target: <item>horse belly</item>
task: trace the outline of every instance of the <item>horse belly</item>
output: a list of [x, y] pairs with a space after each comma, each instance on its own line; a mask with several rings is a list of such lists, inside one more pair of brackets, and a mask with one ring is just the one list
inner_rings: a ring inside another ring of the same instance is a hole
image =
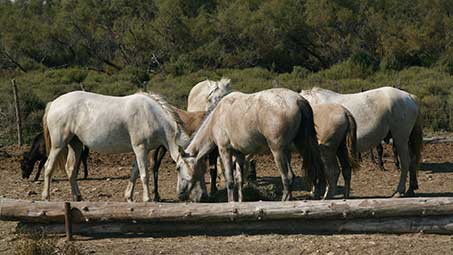
[[265, 137], [258, 133], [249, 134], [251, 133], [249, 133], [230, 140], [231, 140], [231, 145], [234, 149], [239, 151], [245, 154], [255, 154], [264, 153], [268, 151], [269, 151], [269, 149]]
[[128, 132], [118, 132], [118, 130], [111, 130], [104, 132], [95, 132], [90, 135], [85, 135], [79, 136], [79, 139], [91, 150], [101, 153], [122, 153], [131, 152], [132, 148]]

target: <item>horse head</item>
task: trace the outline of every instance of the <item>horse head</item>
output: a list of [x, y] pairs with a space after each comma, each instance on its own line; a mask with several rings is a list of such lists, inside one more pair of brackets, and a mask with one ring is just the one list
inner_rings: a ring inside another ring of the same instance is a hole
[[177, 192], [178, 198], [182, 201], [186, 201], [201, 202], [207, 198], [207, 190], [204, 181], [204, 174], [206, 171], [206, 160], [198, 160], [196, 157], [186, 153], [182, 147], [179, 147], [180, 154], [176, 163], [176, 167], [178, 176], [177, 183]]
[[217, 82], [213, 82], [209, 81], [210, 86], [210, 90], [208, 94], [208, 99], [209, 105], [216, 105], [220, 100], [222, 98], [226, 95], [231, 92], [231, 80], [227, 78], [222, 78], [221, 80]]
[[34, 167], [34, 163], [31, 159], [30, 154], [27, 152], [26, 151], [23, 155], [23, 159], [20, 161], [22, 174], [22, 178], [24, 179], [28, 179], [32, 172]]

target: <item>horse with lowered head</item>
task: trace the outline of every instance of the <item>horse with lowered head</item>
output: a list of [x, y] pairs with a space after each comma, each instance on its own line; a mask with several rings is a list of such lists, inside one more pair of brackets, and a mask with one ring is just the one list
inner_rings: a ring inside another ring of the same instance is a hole
[[280, 172], [283, 184], [283, 193], [282, 200], [289, 200], [292, 196], [293, 173], [291, 169], [291, 147], [293, 143], [303, 159], [306, 175], [320, 183], [324, 181], [323, 168], [320, 156], [313, 119], [313, 112], [308, 102], [297, 93], [287, 89], [281, 89], [266, 90], [251, 94], [246, 94], [238, 92], [233, 92], [221, 99], [217, 106], [209, 113], [199, 129], [195, 134], [186, 149], [180, 147], [182, 156], [177, 162], [178, 178], [178, 195], [180, 199], [185, 200], [192, 196], [193, 187], [204, 180], [205, 165], [203, 161], [210, 151], [217, 147], [225, 169], [225, 175], [228, 198], [229, 203], [234, 201], [235, 178], [238, 191], [238, 200], [242, 202], [242, 170], [237, 171], [234, 178], [232, 157], [236, 156], [236, 160], [243, 163], [245, 155], [261, 153], [270, 151]]
[[[183, 128], [179, 117], [168, 103], [160, 96], [150, 93], [142, 92], [122, 97], [106, 96], [88, 92], [76, 91], [62, 95], [47, 105], [43, 120], [44, 135], [46, 139], [46, 146], [49, 150], [48, 159], [45, 165], [45, 171], [44, 186], [42, 196], [44, 200], [49, 199], [50, 183], [52, 172], [57, 163], [64, 163], [65, 156], [63, 150], [67, 148], [66, 170], [71, 186], [72, 193], [75, 200], [81, 200], [81, 195], [77, 184], [74, 170], [80, 159], [83, 144], [95, 151], [102, 153], [117, 153], [134, 152], [143, 186], [143, 201], [150, 201], [147, 153], [161, 145], [167, 148], [173, 160], [177, 161], [181, 156], [178, 147], [185, 146], [189, 138]], [[206, 194], [198, 194], [199, 198]], [[205, 190], [199, 186], [200, 191]]]
[[[44, 166], [45, 162], [47, 161], [47, 157], [44, 136], [43, 132], [42, 132], [35, 136], [33, 140], [29, 151], [23, 154], [23, 158], [20, 163], [22, 172], [22, 178], [28, 179], [33, 171], [35, 163], [39, 161], [37, 172], [34, 178], [34, 181], [37, 181], [40, 175], [41, 171]], [[80, 162], [83, 162], [84, 168], [84, 179], [87, 179], [88, 173], [87, 161], [89, 153], [89, 149], [85, 146], [82, 152], [81, 160], [76, 168], [78, 170], [80, 166]]]
[[[414, 190], [418, 189], [418, 184], [416, 174], [416, 168], [421, 156], [423, 132], [422, 121], [419, 107], [416, 101], [416, 97], [404, 91], [390, 87], [384, 87], [354, 94], [341, 94], [328, 90], [315, 87], [310, 90], [302, 90], [301, 95], [305, 98], [313, 105], [327, 103], [333, 103], [340, 104], [350, 111], [356, 120], [357, 126], [357, 144], [359, 152], [367, 151], [376, 146], [386, 137], [389, 132], [391, 133], [400, 158], [401, 167], [401, 171], [399, 183], [394, 194], [395, 197], [414, 194]], [[410, 174], [409, 189], [405, 192], [408, 170]]]

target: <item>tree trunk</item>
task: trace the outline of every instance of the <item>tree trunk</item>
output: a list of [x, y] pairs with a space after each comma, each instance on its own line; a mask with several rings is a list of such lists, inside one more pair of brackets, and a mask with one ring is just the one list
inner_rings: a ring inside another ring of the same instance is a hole
[[14, 99], [16, 116], [17, 135], [18, 139], [18, 145], [21, 146], [23, 145], [23, 139], [22, 124], [20, 106], [18, 94], [18, 91], [16, 83], [16, 82], [13, 78], [12, 82], [12, 86]]

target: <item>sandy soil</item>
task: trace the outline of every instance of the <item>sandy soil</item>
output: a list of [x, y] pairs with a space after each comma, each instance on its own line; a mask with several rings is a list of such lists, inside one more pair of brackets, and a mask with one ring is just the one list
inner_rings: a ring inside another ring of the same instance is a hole
[[[370, 235], [256, 235], [218, 236], [152, 237], [135, 236], [131, 237], [120, 236], [105, 238], [92, 238], [76, 236], [75, 244], [85, 253], [106, 254], [222, 254], [230, 253], [243, 254], [404, 254], [453, 254], [453, 237], [440, 235], [421, 234], [389, 235], [376, 234]], [[132, 155], [103, 155], [92, 153], [89, 159], [89, 179], [79, 181], [83, 199], [93, 201], [123, 201], [123, 194], [129, 174]], [[440, 144], [426, 145], [419, 173], [419, 196], [453, 196], [453, 144]], [[378, 169], [366, 156], [361, 169], [352, 174], [352, 197], [386, 197], [392, 195], [399, 179], [399, 171], [394, 165], [387, 145], [385, 155], [385, 167], [389, 170], [384, 172]], [[27, 148], [3, 147], [0, 151], [0, 196], [24, 199], [39, 200], [43, 181], [34, 182], [21, 179], [19, 164], [20, 155]], [[280, 177], [271, 156], [261, 156], [257, 158], [258, 180], [259, 185], [276, 187], [277, 199], [281, 190]], [[176, 177], [174, 165], [169, 157], [166, 157], [159, 173], [159, 187], [161, 198], [165, 201], [171, 202], [176, 201], [175, 187]], [[0, 254], [12, 254], [17, 246], [21, 237], [15, 233], [16, 222], [0, 222]], [[51, 199], [55, 201], [70, 200], [70, 187], [63, 173], [58, 173], [51, 187]], [[309, 195], [298, 178], [295, 195], [295, 199], [301, 199]], [[300, 161], [295, 157], [292, 164], [296, 172], [300, 174]], [[134, 197], [141, 200], [141, 185], [139, 182]], [[224, 188], [219, 183], [219, 189]], [[339, 193], [342, 187], [341, 180]]]

